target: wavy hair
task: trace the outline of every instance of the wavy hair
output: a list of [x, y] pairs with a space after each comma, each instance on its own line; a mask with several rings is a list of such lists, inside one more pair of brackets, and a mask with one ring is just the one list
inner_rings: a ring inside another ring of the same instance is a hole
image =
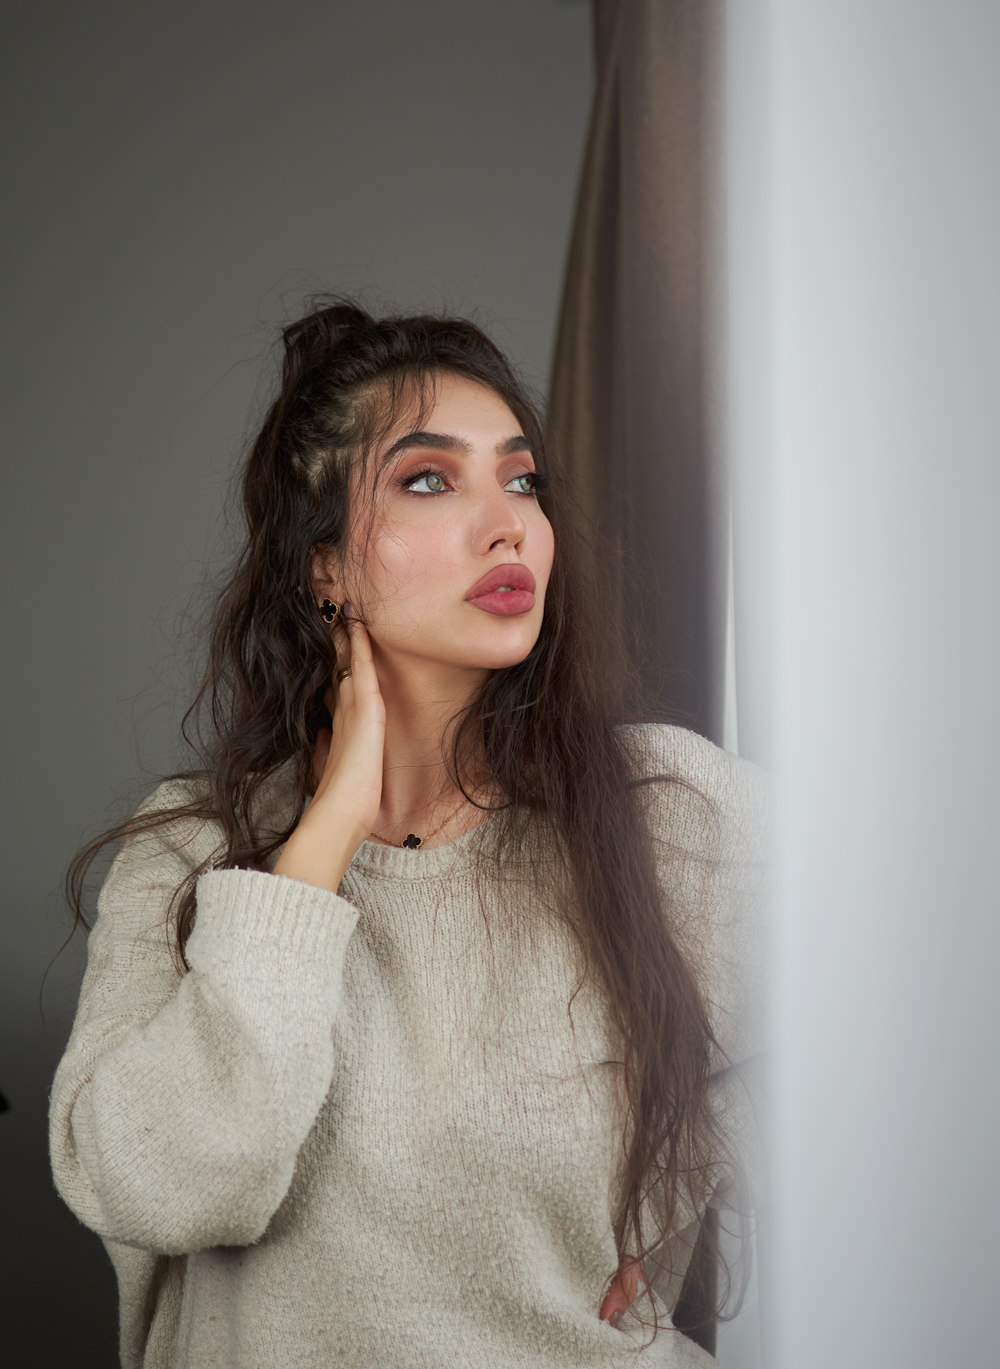
[[[329, 299], [284, 329], [281, 384], [249, 452], [241, 484], [246, 536], [231, 576], [215, 605], [206, 672], [185, 724], [197, 723], [198, 780], [190, 802], [172, 809], [141, 813], [103, 833], [77, 854], [67, 878], [68, 897], [79, 924], [88, 925], [83, 905], [87, 870], [105, 845], [181, 818], [212, 821], [223, 831], [214, 867], [262, 869], [294, 830], [307, 800], [316, 732], [330, 720], [324, 699], [335, 659], [331, 633], [316, 611], [309, 578], [311, 551], [344, 547], [350, 491], [377, 467], [377, 443], [444, 373], [487, 386], [510, 408], [535, 452], [542, 508], [553, 526], [556, 550], [538, 642], [523, 662], [494, 672], [449, 732], [450, 769], [457, 785], [466, 784], [470, 756], [501, 797], [493, 817], [494, 850], [503, 861], [540, 833], [559, 854], [565, 918], [582, 952], [584, 973], [597, 976], [624, 1049], [625, 1124], [618, 1248], [642, 1259], [651, 1282], [669, 1259], [666, 1241], [683, 1213], [703, 1211], [708, 1183], [725, 1151], [708, 1095], [715, 1041], [696, 978], [673, 932], [637, 791], [640, 784], [673, 782], [673, 776], [639, 776], [619, 726], [643, 719], [619, 630], [601, 610], [592, 549], [579, 531], [572, 497], [546, 452], [542, 421], [525, 385], [486, 334], [467, 320], [429, 316], [376, 318], [353, 302]], [[280, 766], [291, 772], [294, 801], [286, 828], [263, 830], [256, 801]], [[176, 893], [173, 915], [179, 962], [196, 918], [194, 887], [199, 868]], [[714, 1246], [710, 1221], [702, 1219], [703, 1235]]]

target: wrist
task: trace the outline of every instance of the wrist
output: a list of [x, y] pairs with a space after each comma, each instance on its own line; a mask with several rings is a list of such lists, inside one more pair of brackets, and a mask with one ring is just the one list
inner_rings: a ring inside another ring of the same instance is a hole
[[346, 816], [340, 821], [319, 820], [319, 815], [310, 807], [288, 840], [278, 861], [273, 868], [273, 873], [285, 875], [309, 884], [336, 892], [353, 855], [368, 834]]

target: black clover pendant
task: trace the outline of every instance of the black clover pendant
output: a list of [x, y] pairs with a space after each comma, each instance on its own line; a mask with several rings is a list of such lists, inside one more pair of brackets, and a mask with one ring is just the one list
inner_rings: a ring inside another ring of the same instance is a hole
[[411, 832], [401, 843], [402, 847], [413, 850], [419, 848], [422, 844], [422, 839]]

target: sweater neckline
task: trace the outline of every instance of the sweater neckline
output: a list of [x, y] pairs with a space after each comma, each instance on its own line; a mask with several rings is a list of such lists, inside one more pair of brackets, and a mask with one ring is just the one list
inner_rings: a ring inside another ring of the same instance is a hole
[[348, 867], [349, 871], [362, 872], [388, 878], [411, 879], [436, 878], [472, 863], [482, 844], [485, 830], [491, 823], [488, 815], [477, 826], [448, 843], [425, 850], [387, 845], [368, 839], [362, 842]]

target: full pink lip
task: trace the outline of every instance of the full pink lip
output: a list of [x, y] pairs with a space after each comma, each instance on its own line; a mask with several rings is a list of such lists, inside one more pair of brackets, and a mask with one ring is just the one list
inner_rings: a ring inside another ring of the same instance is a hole
[[484, 611], [503, 616], [516, 616], [530, 611], [535, 605], [534, 593], [536, 582], [530, 570], [521, 563], [509, 563], [495, 568], [482, 577], [466, 594], [465, 599]]
[[466, 594], [464, 599], [471, 600], [501, 590], [506, 587], [513, 591], [521, 590], [534, 593], [536, 586], [535, 578], [530, 570], [521, 563], [509, 563], [495, 567], [474, 584]]

